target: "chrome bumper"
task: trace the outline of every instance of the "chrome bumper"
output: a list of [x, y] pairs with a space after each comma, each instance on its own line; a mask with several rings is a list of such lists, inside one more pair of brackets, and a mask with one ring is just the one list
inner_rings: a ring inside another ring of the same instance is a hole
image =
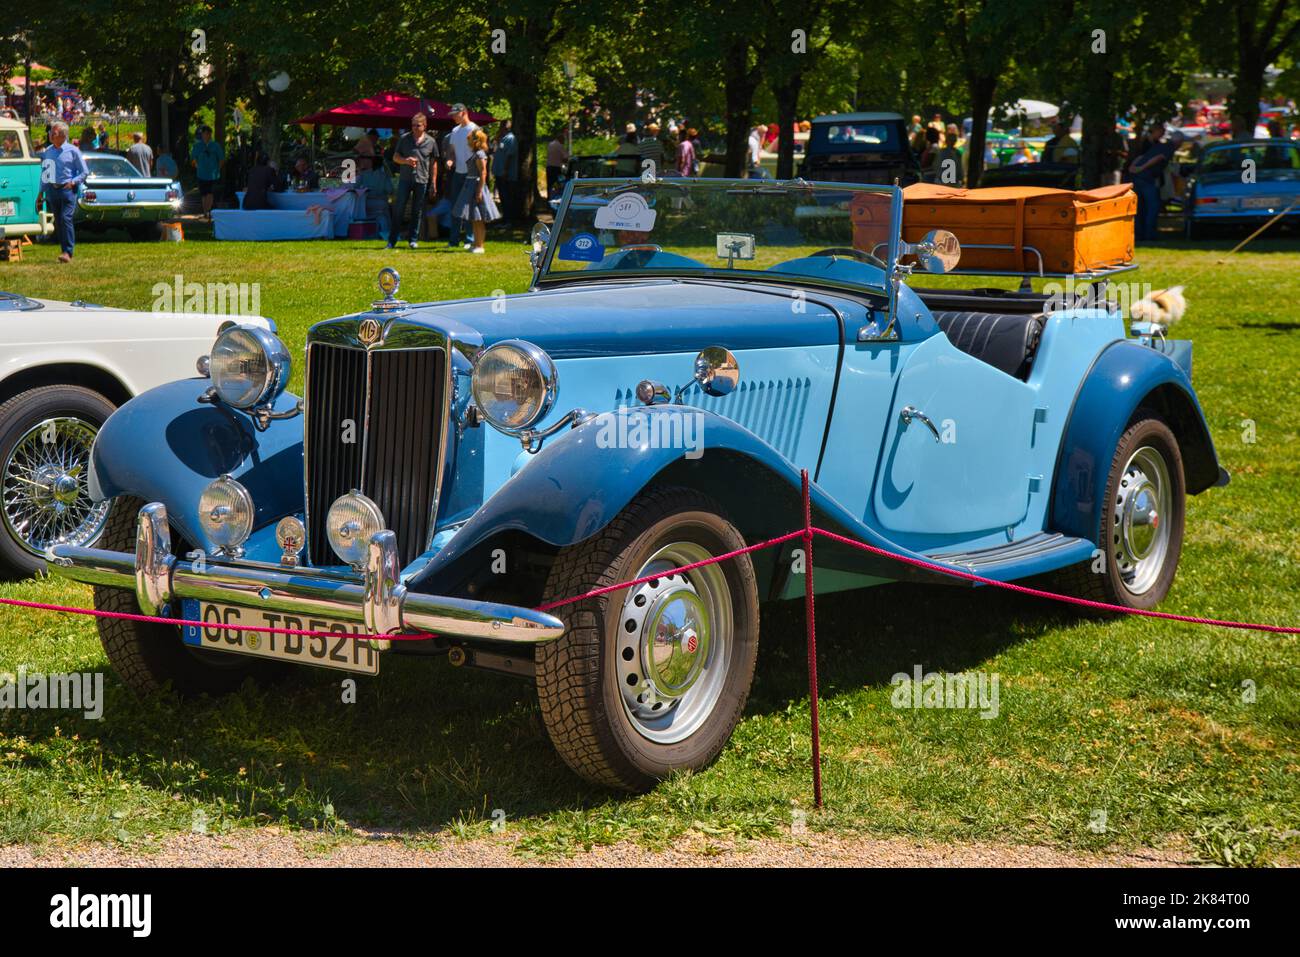
[[172, 600], [189, 598], [320, 619], [334, 623], [361, 624], [377, 636], [405, 632], [431, 632], [442, 636], [520, 643], [539, 643], [560, 637], [566, 628], [558, 618], [530, 609], [473, 600], [408, 592], [401, 583], [395, 533], [382, 530], [371, 537], [364, 583], [302, 571], [276, 570], [268, 567], [194, 563], [173, 557], [165, 505], [153, 502], [140, 509], [135, 554], [68, 545], [53, 545], [50, 572], [73, 580], [134, 591], [143, 614], [153, 615]]

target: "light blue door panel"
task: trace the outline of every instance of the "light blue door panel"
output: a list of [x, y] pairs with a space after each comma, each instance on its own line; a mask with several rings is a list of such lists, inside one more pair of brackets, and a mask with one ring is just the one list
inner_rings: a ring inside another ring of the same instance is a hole
[[[1018, 524], [1026, 515], [1030, 488], [1030, 452], [1034, 422], [1035, 392], [1028, 385], [956, 349], [944, 335], [935, 335], [916, 347], [902, 368], [889, 417], [873, 497], [877, 517], [884, 530], [945, 535], [1004, 529]], [[909, 405], [930, 417], [941, 437], [937, 440], [928, 427], [916, 417], [906, 426], [900, 412]]]

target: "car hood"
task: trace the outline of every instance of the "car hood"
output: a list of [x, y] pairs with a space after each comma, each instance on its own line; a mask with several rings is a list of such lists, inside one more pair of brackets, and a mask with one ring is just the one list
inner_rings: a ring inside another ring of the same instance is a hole
[[841, 334], [836, 297], [785, 286], [745, 282], [664, 279], [632, 282], [595, 282], [585, 285], [549, 289], [516, 295], [413, 306], [402, 318], [455, 332], [455, 325], [476, 331], [485, 345], [511, 338], [525, 339], [545, 349], [554, 359], [693, 351], [714, 344], [735, 350], [839, 344]]

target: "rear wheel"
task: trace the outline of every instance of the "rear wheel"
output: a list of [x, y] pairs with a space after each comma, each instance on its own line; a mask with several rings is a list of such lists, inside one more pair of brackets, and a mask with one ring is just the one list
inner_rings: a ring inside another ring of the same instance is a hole
[[[594, 783], [629, 790], [645, 790], [675, 769], [702, 769], [720, 753], [740, 719], [752, 680], [758, 648], [758, 595], [752, 563], [746, 555], [564, 606], [554, 612], [569, 626], [564, 636], [537, 648], [537, 683], [543, 720], [553, 743], [570, 768]], [[668, 488], [649, 491], [635, 500], [594, 539], [562, 550], [545, 587], [547, 602], [701, 561], [745, 546], [744, 540], [711, 500], [689, 489]]]
[[157, 240], [160, 236], [160, 228], [157, 222], [152, 223], [131, 224], [127, 228], [128, 233], [132, 240], [137, 241], [148, 241]]
[[[193, 648], [182, 643], [179, 626], [102, 617], [96, 619], [102, 645], [111, 665], [125, 684], [139, 695], [154, 693], [169, 685], [181, 696], [203, 693], [220, 694], [237, 690], [248, 677], [267, 684], [282, 676], [286, 669], [281, 663], [259, 660], [242, 655]], [[137, 513], [144, 503], [138, 499], [122, 498], [117, 500], [104, 532], [101, 547], [110, 550], [135, 553]], [[134, 593], [124, 589], [94, 586], [94, 607], [98, 610], [134, 614], [142, 613]], [[180, 617], [178, 608], [173, 605], [171, 617]]]
[[1098, 562], [1081, 564], [1065, 572], [1061, 587], [1077, 596], [1130, 608], [1151, 609], [1164, 598], [1172, 584], [1181, 552], [1185, 512], [1185, 484], [1182, 459], [1175, 435], [1153, 411], [1141, 410], [1119, 441], [1111, 464], [1098, 543]]

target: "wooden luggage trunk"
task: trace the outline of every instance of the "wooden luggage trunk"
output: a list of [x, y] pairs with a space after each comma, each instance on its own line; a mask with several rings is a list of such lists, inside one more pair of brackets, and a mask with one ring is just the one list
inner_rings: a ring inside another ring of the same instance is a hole
[[[928, 184], [915, 184], [904, 189], [903, 238], [916, 243], [931, 229], [947, 229], [956, 235], [963, 248], [958, 270], [1038, 274], [1040, 255], [1043, 273], [1077, 274], [1131, 263], [1133, 256], [1136, 197], [1128, 184], [1087, 191], [1076, 191], [1031, 187], [1009, 187], [966, 190]], [[978, 246], [998, 246], [1007, 248], [985, 249]]]

